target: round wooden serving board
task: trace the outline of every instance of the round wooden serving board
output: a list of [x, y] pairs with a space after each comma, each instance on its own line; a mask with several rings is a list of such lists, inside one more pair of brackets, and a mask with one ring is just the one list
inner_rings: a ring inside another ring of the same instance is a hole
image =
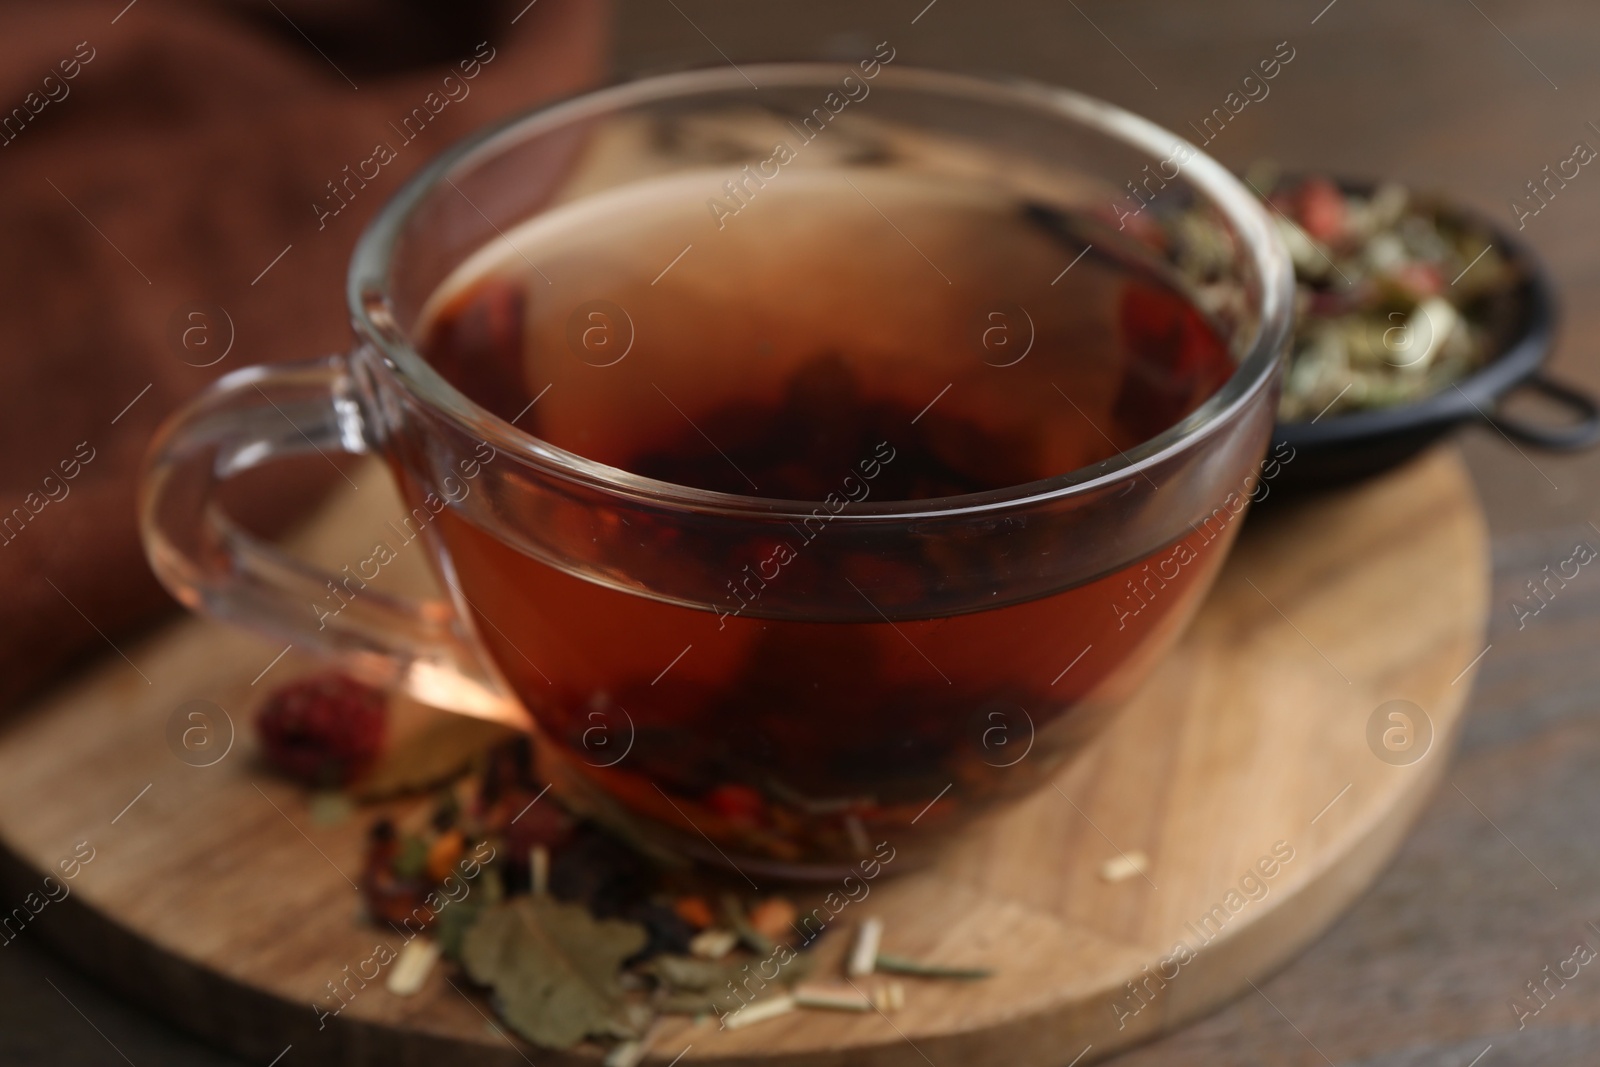
[[[1452, 451], [1438, 451], [1376, 481], [1319, 498], [1259, 508], [1193, 626], [1133, 703], [1080, 762], [985, 833], [955, 843], [936, 868], [875, 882], [869, 896], [839, 917], [847, 928], [869, 914], [885, 920], [885, 950], [938, 962], [991, 966], [995, 976], [977, 983], [906, 978], [907, 1004], [891, 1015], [801, 1011], [734, 1031], [675, 1017], [653, 1035], [648, 1062], [693, 1064], [1054, 1067], [1087, 1063], [1207, 1011], [1296, 954], [1366, 887], [1393, 852], [1446, 765], [1486, 623], [1488, 569], [1484, 526], [1464, 466]], [[251, 687], [278, 649], [209, 622], [185, 620], [104, 660], [0, 732], [0, 920], [84, 841], [94, 850], [62, 901], [49, 903], [15, 936], [40, 937], [143, 1003], [263, 1065], [292, 1045], [282, 1065], [596, 1063], [593, 1050], [559, 1053], [522, 1047], [492, 1025], [489, 1006], [448, 966], [435, 967], [421, 993], [402, 1000], [374, 981], [321, 1030], [312, 1003], [391, 934], [364, 922], [356, 888], [366, 817], [324, 827], [311, 821], [305, 793], [261, 772], [247, 720], [264, 691], [310, 666], [293, 651]], [[218, 702], [239, 728], [230, 755], [208, 768], [180, 763], [165, 739], [173, 709], [194, 698]], [[1431, 725], [1432, 741], [1419, 760], [1380, 759], [1368, 737], [1373, 711], [1392, 699], [1414, 702]], [[1146, 874], [1108, 880], [1105, 865], [1121, 853], [1147, 856]], [[835, 935], [820, 942], [817, 975], [831, 971], [850, 937]], [[353, 494], [334, 505], [323, 527], [357, 522]], [[359, 495], [368, 518], [380, 478], [369, 477]]]

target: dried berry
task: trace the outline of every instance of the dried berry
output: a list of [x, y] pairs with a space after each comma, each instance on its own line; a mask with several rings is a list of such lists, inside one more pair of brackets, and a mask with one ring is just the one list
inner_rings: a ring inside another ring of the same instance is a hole
[[458, 829], [451, 829], [443, 833], [430, 844], [427, 851], [425, 865], [425, 874], [434, 883], [442, 882], [452, 871], [465, 850], [465, 838]]
[[563, 844], [573, 830], [573, 820], [554, 800], [548, 797], [537, 801], [532, 793], [525, 796], [519, 794], [514, 796], [514, 801], [520, 801], [520, 806], [507, 805], [504, 810], [511, 811], [506, 825], [493, 827], [505, 835], [512, 853], [521, 855], [534, 845], [541, 845], [554, 850]]
[[762, 797], [756, 790], [737, 784], [726, 784], [714, 787], [703, 800], [708, 808], [729, 822], [739, 826], [754, 827], [761, 825], [765, 807]]
[[647, 940], [644, 946], [628, 960], [630, 965], [662, 954], [681, 955], [690, 951], [691, 942], [695, 936], [695, 929], [677, 914], [671, 906], [652, 902], [646, 902], [631, 908], [626, 918], [643, 926], [647, 934]]
[[414, 879], [399, 873], [403, 844], [391, 820], [381, 819], [369, 830], [367, 851], [360, 878], [360, 888], [370, 913], [377, 922], [392, 925], [405, 921], [422, 903], [425, 889]]
[[696, 930], [703, 930], [714, 924], [715, 918], [711, 906], [703, 896], [685, 896], [677, 899], [673, 905], [675, 913]]
[[385, 817], [377, 820], [368, 830], [368, 844], [372, 854], [394, 847], [398, 838], [396, 829], [392, 819]]
[[552, 855], [549, 890], [552, 895], [564, 901], [584, 901], [595, 916], [602, 918], [625, 915], [632, 906], [649, 897], [659, 877], [658, 873], [643, 856], [593, 824], [586, 823], [578, 826], [564, 846]]
[[790, 928], [797, 915], [797, 907], [786, 898], [774, 896], [761, 901], [749, 910], [747, 918], [749, 925], [758, 933], [774, 941], [779, 941], [792, 932]]
[[298, 680], [271, 694], [257, 713], [256, 726], [266, 760], [277, 770], [307, 784], [326, 788], [348, 785], [373, 765], [384, 745], [387, 723], [387, 711], [384, 693], [340, 675], [329, 674]]
[[532, 743], [526, 736], [520, 736], [491, 749], [481, 787], [481, 798], [485, 807], [490, 807], [501, 801], [507, 792], [532, 787], [536, 793], [540, 786], [534, 785]]

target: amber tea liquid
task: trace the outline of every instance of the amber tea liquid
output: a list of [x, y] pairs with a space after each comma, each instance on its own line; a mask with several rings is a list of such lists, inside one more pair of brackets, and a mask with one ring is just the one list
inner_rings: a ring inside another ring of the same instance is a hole
[[[647, 181], [559, 207], [486, 244], [438, 289], [417, 332], [430, 363], [473, 400], [551, 445], [636, 475], [723, 493], [805, 502], [813, 517], [759, 543], [727, 543], [701, 603], [670, 602], [610, 576], [533, 558], [446, 510], [435, 526], [489, 653], [527, 708], [569, 787], [594, 786], [615, 817], [639, 819], [688, 848], [783, 864], [851, 861], [868, 843], [947, 833], [972, 798], [1028, 791], [1076, 750], [1143, 672], [1159, 637], [1186, 621], [1233, 532], [1202, 531], [1070, 588], [985, 609], [984, 566], [971, 555], [860, 553], [824, 567], [817, 551], [851, 507], [1003, 490], [1105, 461], [1170, 427], [1211, 395], [1235, 369], [1222, 340], [1186, 300], [1107, 236], [1085, 255], [1026, 207], [981, 188], [858, 168], [784, 173], [755, 192], [736, 215], [713, 217], [706, 200], [725, 195], [711, 172]], [[627, 533], [652, 547], [661, 567], [706, 568], [704, 559], [674, 559], [672, 529], [665, 523]], [[850, 617], [820, 622], [773, 605], [848, 597], [860, 593]], [[923, 607], [960, 594], [969, 606], [957, 612]], [[1075, 545], [1027, 543], [1029, 551], [1074, 553]], [[984, 551], [1008, 552], [1003, 530]], [[898, 589], [887, 610], [871, 593]]]

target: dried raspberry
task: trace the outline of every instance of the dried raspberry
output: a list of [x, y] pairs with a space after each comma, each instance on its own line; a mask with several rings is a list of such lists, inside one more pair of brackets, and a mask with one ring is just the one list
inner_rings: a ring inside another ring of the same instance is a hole
[[371, 767], [383, 747], [387, 722], [386, 698], [382, 692], [339, 675], [329, 674], [298, 680], [271, 694], [256, 715], [256, 726], [266, 759], [274, 768], [298, 780], [321, 788], [347, 785]]

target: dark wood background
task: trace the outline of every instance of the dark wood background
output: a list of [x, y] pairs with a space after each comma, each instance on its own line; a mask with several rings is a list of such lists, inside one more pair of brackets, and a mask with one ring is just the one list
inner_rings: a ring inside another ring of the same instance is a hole
[[[1496, 588], [1490, 637], [1463, 739], [1447, 781], [1396, 861], [1368, 895], [1297, 961], [1212, 1017], [1115, 1061], [1133, 1067], [1245, 1064], [1480, 1067], [1593, 1063], [1600, 1044], [1600, 960], [1569, 980], [1521, 1030], [1509, 1002], [1582, 941], [1600, 951], [1600, 569], [1587, 568], [1521, 630], [1510, 607], [1529, 577], [1567, 557], [1580, 539], [1600, 546], [1600, 453], [1563, 457], [1516, 450], [1488, 429], [1460, 435], [1491, 520]], [[1509, 200], [1545, 166], [1568, 158], [1577, 139], [1600, 148], [1600, 8], [1574, 0], [1334, 0], [1231, 0], [1206, 4], [1168, 0], [934, 0], [813, 0], [806, 4], [715, 0], [622, 0], [615, 65], [620, 75], [731, 60], [854, 57], [887, 38], [903, 62], [1029, 76], [1086, 90], [1181, 130], [1207, 112], [1283, 40], [1297, 57], [1210, 147], [1235, 168], [1267, 156], [1291, 168], [1385, 176], [1445, 190], [1515, 227]], [[119, 1002], [24, 938], [0, 952], [0, 1064], [238, 1065]], [[1523, 237], [1546, 258], [1564, 296], [1565, 328], [1553, 366], [1563, 377], [1600, 391], [1600, 170], [1585, 169], [1527, 228]]]

